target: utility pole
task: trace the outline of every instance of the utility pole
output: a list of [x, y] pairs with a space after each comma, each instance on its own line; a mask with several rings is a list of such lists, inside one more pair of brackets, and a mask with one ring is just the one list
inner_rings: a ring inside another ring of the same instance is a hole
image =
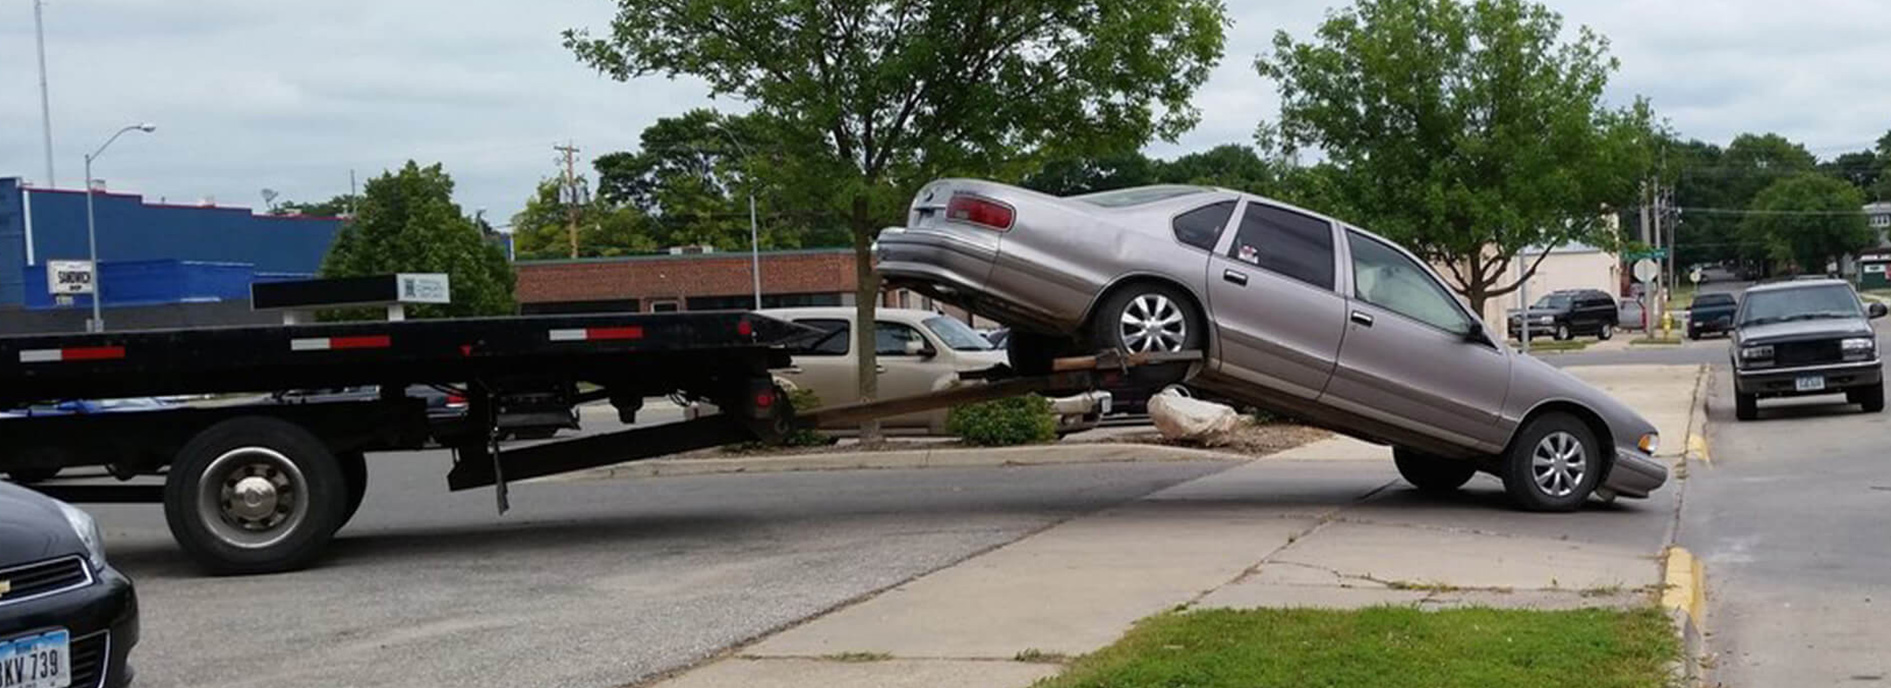
[[[34, 13], [37, 44], [39, 83], [41, 102], [46, 179], [44, 183], [47, 188], [55, 187], [52, 135], [43, 25], [43, 0], [34, 0]], [[90, 183], [89, 179], [85, 181], [89, 188]]]
[[580, 150], [569, 141], [563, 145], [555, 145], [553, 149], [563, 154], [564, 173], [563, 186], [568, 194], [568, 219], [569, 257], [575, 259], [579, 257], [578, 225], [579, 217], [579, 195], [577, 187], [575, 171], [575, 157]]
[[350, 189], [348, 203], [348, 211], [349, 219], [352, 220], [357, 214], [358, 191], [357, 190], [355, 169], [349, 169], [350, 185]]

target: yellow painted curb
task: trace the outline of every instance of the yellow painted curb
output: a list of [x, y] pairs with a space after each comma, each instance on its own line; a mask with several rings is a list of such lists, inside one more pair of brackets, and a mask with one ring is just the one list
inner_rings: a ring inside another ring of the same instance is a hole
[[1688, 438], [1688, 452], [1704, 463], [1711, 465], [1712, 462], [1707, 443], [1704, 437], [1699, 434], [1691, 434]]
[[1686, 614], [1697, 628], [1701, 623], [1704, 610], [1704, 569], [1700, 561], [1684, 548], [1672, 545], [1666, 552], [1664, 584], [1661, 602], [1663, 607], [1680, 611]]

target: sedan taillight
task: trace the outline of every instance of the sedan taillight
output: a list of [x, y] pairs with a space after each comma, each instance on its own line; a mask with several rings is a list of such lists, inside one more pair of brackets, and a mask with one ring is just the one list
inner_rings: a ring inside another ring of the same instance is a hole
[[981, 226], [998, 231], [1008, 231], [1012, 226], [1014, 219], [1014, 210], [1009, 206], [994, 200], [960, 192], [951, 198], [947, 206], [947, 217], [952, 220]]

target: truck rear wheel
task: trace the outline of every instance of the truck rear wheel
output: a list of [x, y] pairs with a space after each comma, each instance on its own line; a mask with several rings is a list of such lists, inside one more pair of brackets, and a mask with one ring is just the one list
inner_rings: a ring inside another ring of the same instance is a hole
[[168, 526], [180, 546], [207, 570], [219, 574], [251, 574], [277, 572], [301, 568], [318, 555], [344, 521], [349, 501], [349, 484], [341, 464], [315, 436], [296, 424], [274, 418], [251, 416], [224, 420], [195, 435], [177, 454], [168, 473], [163, 495]]
[[336, 527], [337, 531], [353, 518], [365, 495], [367, 472], [364, 452], [352, 451], [335, 456], [347, 485], [346, 503], [341, 520]]

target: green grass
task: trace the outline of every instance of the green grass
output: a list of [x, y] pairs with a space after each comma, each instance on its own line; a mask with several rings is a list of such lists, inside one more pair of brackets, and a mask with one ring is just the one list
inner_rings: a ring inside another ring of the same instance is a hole
[[1628, 342], [1632, 345], [1679, 345], [1684, 342], [1680, 337], [1665, 337], [1667, 338], [1655, 337], [1640, 337], [1632, 339]]
[[[1580, 351], [1590, 346], [1591, 342], [1580, 340], [1569, 340], [1559, 341], [1551, 339], [1532, 339], [1529, 345], [1530, 352], [1547, 352], [1554, 351], [1559, 352]], [[1512, 348], [1521, 348], [1521, 342], [1511, 341]]]
[[1116, 644], [1076, 660], [1063, 675], [1038, 682], [1035, 688], [1264, 688], [1422, 686], [1429, 688], [1528, 686], [1535, 688], [1661, 688], [1670, 684], [1669, 664], [1681, 654], [1667, 617], [1659, 609], [1536, 611], [1478, 608], [1426, 611], [1408, 607], [1375, 607], [1351, 611], [1300, 609], [1212, 610], [1163, 614], [1143, 620]]
[[1689, 309], [1697, 293], [1697, 286], [1690, 284], [1678, 285], [1670, 290], [1670, 297], [1668, 303], [1668, 311]]

